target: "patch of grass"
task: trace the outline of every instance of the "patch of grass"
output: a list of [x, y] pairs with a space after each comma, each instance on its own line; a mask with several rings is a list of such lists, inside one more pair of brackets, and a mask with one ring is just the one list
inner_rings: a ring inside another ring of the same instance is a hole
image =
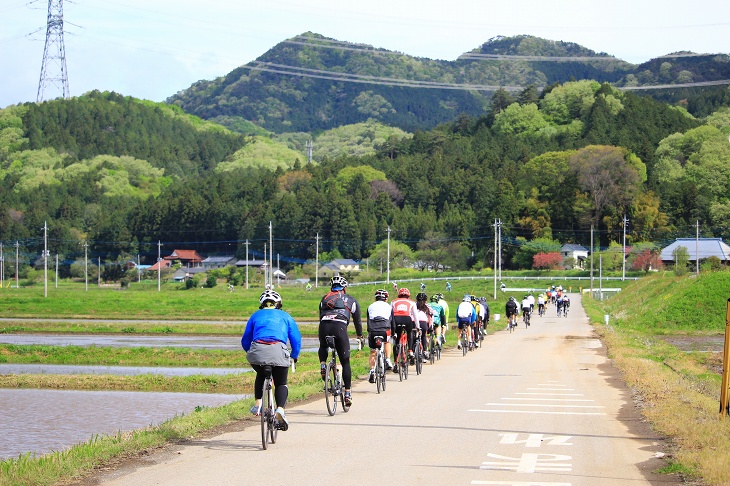
[[[730, 275], [721, 272], [698, 277], [653, 277], [631, 284], [627, 290], [602, 303], [584, 299], [584, 307], [609, 351], [609, 355], [624, 375], [625, 380], [640, 398], [643, 414], [657, 431], [672, 439], [674, 449], [672, 461], [662, 471], [668, 473], [679, 473], [685, 476], [699, 476], [708, 485], [730, 485], [730, 418], [719, 420], [720, 381], [718, 374], [707, 369], [708, 358], [700, 354], [682, 352], [657, 337], [668, 334], [703, 335], [710, 331], [715, 333], [724, 324], [727, 292]], [[602, 315], [608, 313], [612, 316], [609, 326], [604, 325]], [[697, 322], [701, 318], [703, 325], [698, 327]]]

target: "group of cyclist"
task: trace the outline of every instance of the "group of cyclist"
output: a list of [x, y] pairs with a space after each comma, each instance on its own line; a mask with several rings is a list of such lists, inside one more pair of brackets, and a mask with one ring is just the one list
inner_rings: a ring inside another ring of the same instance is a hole
[[457, 308], [456, 314], [459, 333], [459, 339], [457, 339], [457, 348], [462, 349], [462, 337], [469, 348], [474, 349], [477, 343], [479, 327], [486, 331], [490, 315], [490, 310], [485, 297], [478, 297], [468, 294], [463, 297], [462, 301]]
[[[544, 293], [540, 293], [537, 298], [538, 313], [539, 317], [545, 315], [546, 307], [547, 303], [551, 303], [555, 306], [558, 318], [562, 315], [566, 317], [570, 306], [570, 300], [567, 294], [563, 290], [562, 286], [552, 286]], [[530, 318], [534, 311], [535, 303], [536, 300], [531, 291], [529, 294], [525, 295], [519, 305], [515, 297], [510, 297], [505, 306], [505, 312], [509, 326], [516, 327], [516, 320], [519, 312], [521, 311], [523, 319], [526, 323], [526, 327], [530, 325]]]

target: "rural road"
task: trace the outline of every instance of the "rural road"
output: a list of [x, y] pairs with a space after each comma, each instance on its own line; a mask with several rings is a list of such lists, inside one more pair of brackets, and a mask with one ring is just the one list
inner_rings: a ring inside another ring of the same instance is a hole
[[290, 431], [279, 433], [277, 443], [262, 451], [258, 425], [189, 443], [97, 475], [89, 484], [126, 485], [171, 485], [308, 484], [327, 485], [424, 484], [546, 486], [675, 484], [675, 478], [652, 473], [666, 464], [655, 456], [663, 451], [664, 443], [644, 424], [619, 376], [606, 357], [605, 349], [595, 337], [580, 304], [580, 296], [574, 295], [569, 318], [557, 318], [551, 306], [543, 319], [535, 316], [529, 330], [522, 325], [512, 334], [501, 330], [486, 337], [484, 348], [464, 356], [451, 350], [435, 366], [424, 365], [424, 374], [416, 376], [413, 368], [408, 380], [400, 383], [396, 375], [390, 374], [386, 392], [377, 395], [374, 385], [360, 380], [355, 386], [351, 411], [328, 416], [323, 398], [289, 408]]

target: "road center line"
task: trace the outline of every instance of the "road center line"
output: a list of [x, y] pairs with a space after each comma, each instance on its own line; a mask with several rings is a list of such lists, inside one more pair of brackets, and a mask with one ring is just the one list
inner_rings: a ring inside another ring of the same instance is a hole
[[607, 415], [606, 413], [592, 412], [578, 412], [556, 411], [546, 411], [524, 410], [512, 410], [504, 409], [500, 410], [478, 409], [471, 409], [467, 411], [470, 412], [498, 413], [510, 413], [533, 414], [561, 415], [573, 415], [596, 416], [603, 416]]
[[570, 405], [548, 404], [530, 404], [508, 403], [487, 403], [484, 405], [491, 406], [511, 406], [534, 407], [544, 407], [567, 408], [590, 408], [594, 409], [601, 408], [605, 408], [604, 406], [586, 405]]
[[552, 401], [573, 402], [594, 402], [594, 400], [586, 399], [572, 399], [550, 398], [541, 398], [519, 397], [506, 397], [500, 399], [505, 400], [515, 400], [538, 401]]

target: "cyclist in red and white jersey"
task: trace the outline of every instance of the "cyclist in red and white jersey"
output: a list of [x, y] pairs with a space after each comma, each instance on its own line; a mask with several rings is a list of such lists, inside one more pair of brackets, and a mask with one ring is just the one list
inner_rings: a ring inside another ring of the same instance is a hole
[[408, 340], [408, 349], [409, 357], [413, 358], [413, 343], [412, 332], [415, 326], [418, 322], [417, 310], [416, 303], [410, 299], [410, 292], [408, 288], [400, 288], [398, 291], [398, 298], [394, 299], [391, 304], [393, 311], [393, 316], [397, 332], [396, 342], [399, 342], [403, 332], [407, 332]]

